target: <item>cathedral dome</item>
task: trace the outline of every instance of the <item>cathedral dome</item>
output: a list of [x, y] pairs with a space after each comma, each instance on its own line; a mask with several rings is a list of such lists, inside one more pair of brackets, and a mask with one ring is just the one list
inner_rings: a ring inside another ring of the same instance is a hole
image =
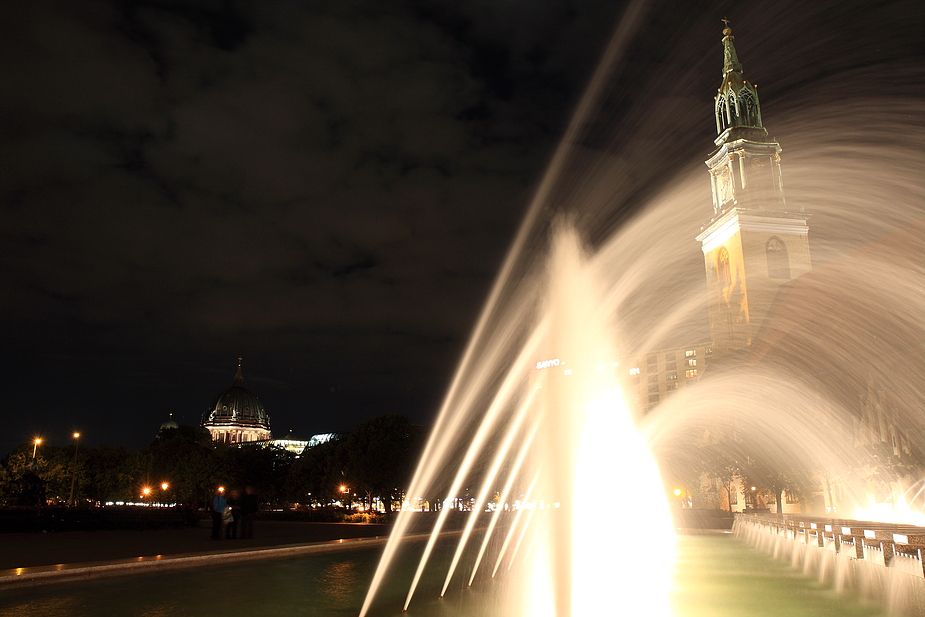
[[171, 412], [169, 416], [168, 420], [162, 423], [159, 430], [161, 431], [169, 429], [178, 429], [179, 427], [178, 423], [173, 419], [173, 413]]
[[214, 440], [230, 443], [238, 443], [268, 439], [270, 435], [270, 421], [263, 404], [256, 396], [245, 387], [240, 357], [238, 367], [232, 386], [217, 396], [203, 417], [203, 426], [209, 430]]

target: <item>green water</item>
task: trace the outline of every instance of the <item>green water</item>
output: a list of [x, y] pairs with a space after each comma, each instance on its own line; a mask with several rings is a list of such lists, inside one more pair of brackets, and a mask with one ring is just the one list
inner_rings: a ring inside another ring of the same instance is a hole
[[675, 617], [886, 617], [886, 612], [878, 606], [858, 598], [843, 595], [790, 567], [789, 563], [777, 560], [728, 535], [715, 536], [683, 536], [679, 538], [678, 555], [672, 599]]
[[[66, 617], [117, 616], [121, 617], [238, 616], [274, 617], [278, 616], [347, 617], [357, 616], [382, 548], [352, 550], [295, 558], [258, 561], [14, 590], [0, 590], [0, 615], [7, 617]], [[881, 617], [884, 612], [855, 598], [842, 596], [727, 535], [681, 536], [672, 598], [676, 617]], [[455, 579], [445, 600], [436, 599], [450, 550], [447, 546], [433, 558], [432, 576], [423, 582], [406, 617], [508, 617], [502, 603], [507, 591], [496, 583], [467, 589]], [[420, 546], [410, 546], [399, 560], [370, 615], [374, 617], [399, 617]], [[621, 615], [619, 601], [602, 590], [600, 615]], [[601, 568], [618, 563], [619, 557], [602, 557]]]

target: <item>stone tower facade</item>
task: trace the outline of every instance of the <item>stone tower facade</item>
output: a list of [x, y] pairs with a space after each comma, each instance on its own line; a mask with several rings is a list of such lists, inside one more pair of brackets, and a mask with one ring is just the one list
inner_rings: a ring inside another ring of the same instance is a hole
[[719, 355], [750, 345], [768, 312], [781, 285], [811, 270], [807, 218], [801, 208], [789, 210], [784, 197], [780, 163], [780, 147], [763, 126], [757, 89], [745, 79], [735, 50], [732, 32], [727, 22], [722, 41], [724, 52], [723, 82], [715, 98], [714, 114], [718, 136], [715, 140], [717, 148], [705, 162], [710, 172], [713, 197], [713, 217], [698, 236], [704, 256], [709, 298], [709, 310], [714, 353]]

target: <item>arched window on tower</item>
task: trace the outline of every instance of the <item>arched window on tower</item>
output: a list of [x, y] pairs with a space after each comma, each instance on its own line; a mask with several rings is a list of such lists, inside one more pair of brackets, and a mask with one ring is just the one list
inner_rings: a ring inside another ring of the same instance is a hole
[[717, 119], [717, 132], [720, 133], [727, 127], [725, 100], [723, 96], [719, 96], [716, 101], [716, 107], [715, 111]]
[[788, 251], [786, 246], [778, 237], [771, 237], [766, 244], [766, 252], [768, 272], [769, 278], [789, 280], [791, 277]]
[[717, 276], [721, 287], [725, 288], [729, 287], [732, 283], [729, 255], [727, 249], [724, 247], [720, 249], [717, 259]]
[[757, 107], [755, 99], [750, 91], [744, 88], [738, 93], [739, 106], [744, 124], [748, 126], [757, 126], [759, 125], [757, 117]]

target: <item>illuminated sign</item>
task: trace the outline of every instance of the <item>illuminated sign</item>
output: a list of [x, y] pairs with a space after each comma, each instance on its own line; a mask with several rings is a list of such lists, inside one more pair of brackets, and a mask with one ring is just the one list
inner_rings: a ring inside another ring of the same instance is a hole
[[541, 361], [536, 362], [536, 369], [542, 369], [559, 366], [561, 363], [560, 359], [557, 358], [553, 359]]

